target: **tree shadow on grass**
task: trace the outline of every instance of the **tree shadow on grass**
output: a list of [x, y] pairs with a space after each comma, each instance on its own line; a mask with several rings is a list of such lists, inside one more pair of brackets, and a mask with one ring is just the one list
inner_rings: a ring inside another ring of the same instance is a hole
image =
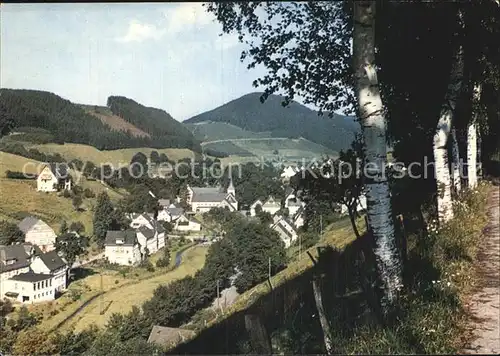
[[70, 283], [73, 282], [80, 280], [92, 275], [93, 275], [98, 273], [94, 270], [89, 268], [83, 267], [76, 267], [71, 270], [69, 279]]

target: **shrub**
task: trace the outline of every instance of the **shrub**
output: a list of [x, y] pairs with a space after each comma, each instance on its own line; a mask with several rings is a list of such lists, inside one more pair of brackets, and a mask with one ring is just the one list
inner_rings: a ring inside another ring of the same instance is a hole
[[145, 259], [140, 263], [139, 267], [142, 268], [146, 269], [149, 272], [154, 272], [155, 270], [154, 266], [152, 264], [150, 260]]
[[157, 260], [156, 265], [156, 267], [162, 268], [164, 267], [168, 267], [170, 264], [170, 252], [167, 247], [165, 247], [163, 252], [163, 256]]
[[312, 232], [308, 232], [300, 235], [298, 239], [294, 241], [293, 246], [297, 246], [301, 245], [301, 248], [304, 250], [309, 248], [313, 246], [318, 242], [320, 237], [319, 234]]
[[13, 179], [35, 179], [34, 177], [30, 177], [24, 174], [23, 172], [6, 170], [5, 172], [6, 178]]
[[94, 198], [96, 196], [94, 192], [89, 188], [86, 188], [83, 193], [85, 198]]
[[407, 285], [408, 291], [402, 295], [398, 309], [398, 318], [385, 327], [377, 325], [364, 325], [356, 328], [351, 336], [340, 337], [334, 342], [342, 353], [350, 354], [369, 353], [440, 354], [455, 353], [463, 347], [463, 336], [466, 330], [467, 315], [462, 301], [465, 294], [470, 290], [474, 276], [474, 264], [477, 259], [477, 248], [484, 227], [487, 221], [486, 209], [487, 185], [482, 183], [474, 190], [464, 190], [454, 204], [454, 219], [439, 227], [433, 219], [428, 225], [427, 232], [416, 238], [417, 242], [410, 248], [408, 270], [415, 280], [413, 285]]
[[74, 184], [72, 187], [72, 191], [75, 196], [78, 196], [82, 194], [83, 192], [83, 190], [81, 186]]
[[59, 310], [57, 309], [53, 309], [55, 310], [51, 310], [49, 314], [50, 316], [54, 316], [58, 314], [59, 312]]
[[82, 294], [82, 291], [78, 289], [71, 289], [70, 292], [70, 296], [72, 300], [72, 301], [76, 301], [80, 299]]
[[129, 269], [125, 267], [126, 268], [123, 268], [119, 269], [119, 271], [120, 275], [124, 278], [126, 277], [129, 271]]

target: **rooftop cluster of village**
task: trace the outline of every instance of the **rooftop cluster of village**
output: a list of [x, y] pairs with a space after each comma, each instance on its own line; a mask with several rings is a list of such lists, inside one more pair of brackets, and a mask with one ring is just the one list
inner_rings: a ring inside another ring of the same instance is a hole
[[[187, 186], [187, 194], [184, 205], [179, 197], [172, 201], [168, 199], [158, 199], [158, 208], [155, 213], [141, 212], [129, 214], [130, 225], [128, 229], [114, 230], [107, 231], [104, 243], [104, 258], [109, 263], [127, 266], [136, 266], [165, 246], [168, 239], [182, 238], [210, 243], [222, 237], [206, 226], [200, 216], [216, 208], [222, 208], [241, 215], [248, 219], [256, 219], [261, 212], [268, 213], [272, 218], [268, 225], [278, 233], [287, 249], [298, 237], [298, 229], [304, 225], [305, 202], [301, 201], [300, 194], [290, 186], [289, 181], [298, 171], [297, 167], [288, 166], [281, 172], [281, 179], [285, 192], [285, 198], [281, 199], [271, 196], [263, 199], [256, 197], [254, 202], [243, 209], [238, 202], [236, 189], [231, 178], [226, 188], [220, 186], [210, 187], [201, 187]], [[42, 220], [33, 216], [28, 216], [17, 225], [26, 236], [24, 244], [0, 246], [0, 273], [1, 279], [0, 298], [6, 297], [22, 303], [30, 303], [52, 300], [67, 287], [70, 266], [55, 250], [56, 233]], [[47, 193], [73, 189], [71, 178], [61, 165], [48, 164], [37, 177], [37, 191]], [[169, 222], [170, 230], [166, 231], [164, 222]], [[363, 209], [364, 200], [361, 200], [358, 210]]]

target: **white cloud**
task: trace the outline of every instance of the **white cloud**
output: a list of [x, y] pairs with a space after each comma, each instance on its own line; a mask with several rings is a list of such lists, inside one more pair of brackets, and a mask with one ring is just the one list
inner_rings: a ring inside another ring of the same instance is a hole
[[117, 38], [117, 41], [122, 42], [142, 42], [149, 39], [159, 39], [165, 34], [165, 30], [157, 28], [155, 25], [149, 24], [141, 23], [135, 20], [131, 20], [129, 24], [128, 31], [123, 37]]
[[202, 3], [182, 3], [174, 8], [164, 11], [164, 15], [168, 22], [168, 30], [169, 34], [175, 34], [190, 29], [194, 29], [203, 27], [213, 22], [214, 19], [212, 15], [206, 12], [206, 10], [202, 5]]

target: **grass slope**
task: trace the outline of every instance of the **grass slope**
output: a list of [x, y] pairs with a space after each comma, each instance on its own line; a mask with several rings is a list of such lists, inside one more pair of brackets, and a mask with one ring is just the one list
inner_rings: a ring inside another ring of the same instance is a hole
[[[36, 190], [36, 180], [21, 180], [5, 178], [5, 171], [9, 170], [22, 171], [26, 164], [30, 163], [26, 172], [32, 174], [37, 174], [37, 167], [43, 167], [43, 163], [19, 156], [3, 152], [0, 152], [0, 219], [3, 218], [13, 222], [17, 222], [27, 215], [34, 215], [42, 219], [57, 232], [63, 219], [69, 222], [76, 221], [80, 221], [84, 224], [86, 232], [92, 232], [92, 220], [93, 214], [92, 210], [96, 202], [96, 198], [84, 198], [82, 206], [85, 211], [78, 212], [73, 208], [71, 199], [65, 198], [54, 193], [43, 193]], [[122, 197], [122, 194], [95, 181], [89, 181], [82, 177], [80, 184], [83, 188], [90, 188], [97, 194], [106, 190], [112, 201], [116, 201]]]
[[252, 132], [231, 124], [223, 122], [214, 122], [210, 121], [191, 124], [185, 124], [193, 133], [197, 139], [201, 140], [203, 149], [210, 149], [228, 154], [232, 156], [248, 157], [253, 155], [260, 157], [271, 155], [277, 150], [279, 154], [289, 159], [295, 159], [317, 157], [324, 155], [336, 156], [336, 152], [324, 146], [303, 138], [294, 139], [283, 137], [282, 138], [272, 137], [270, 132]]
[[265, 156], [271, 154], [275, 151], [278, 151], [278, 154], [289, 159], [295, 159], [316, 157], [318, 158], [323, 155], [335, 156], [338, 154], [332, 150], [303, 138], [297, 139], [286, 139], [284, 140], [272, 139], [253, 141], [232, 141], [238, 146], [248, 151], [257, 156]]
[[214, 122], [210, 121], [208, 122], [203, 122], [185, 125], [195, 136], [195, 137], [201, 141], [207, 141], [231, 139], [242, 138], [262, 138], [271, 137], [270, 132], [254, 132], [243, 129], [237, 126], [222, 122]]
[[205, 145], [201, 145], [204, 151], [211, 150], [224, 153], [228, 155], [234, 156], [247, 157], [254, 156], [251, 152], [230, 141], [219, 142], [209, 143]]
[[144, 147], [138, 148], [130, 148], [114, 150], [99, 150], [91, 146], [79, 144], [67, 144], [62, 145], [54, 144], [32, 145], [28, 148], [34, 148], [44, 153], [60, 153], [66, 160], [79, 159], [83, 161], [90, 161], [96, 164], [107, 163], [112, 163], [113, 165], [117, 165], [121, 163], [128, 164], [133, 156], [138, 152], [141, 152], [149, 156], [152, 151], [156, 151], [160, 153], [165, 153], [169, 159], [176, 161], [185, 157], [194, 158], [196, 154], [191, 150], [183, 148], [177, 148], [157, 149]]
[[[94, 323], [98, 326], [103, 327], [113, 313], [118, 313], [122, 314], [127, 313], [131, 310], [134, 305], [139, 306], [143, 303], [151, 298], [155, 289], [162, 284], [167, 284], [174, 281], [194, 274], [203, 267], [208, 248], [203, 246], [196, 246], [187, 250], [183, 256], [183, 260], [179, 267], [169, 272], [160, 274], [151, 278], [142, 278], [135, 283], [124, 286], [107, 293], [92, 302], [79, 313], [78, 318], [74, 323], [67, 325], [75, 327], [75, 331], [80, 331]], [[99, 303], [109, 307], [102, 316], [99, 312]]]

